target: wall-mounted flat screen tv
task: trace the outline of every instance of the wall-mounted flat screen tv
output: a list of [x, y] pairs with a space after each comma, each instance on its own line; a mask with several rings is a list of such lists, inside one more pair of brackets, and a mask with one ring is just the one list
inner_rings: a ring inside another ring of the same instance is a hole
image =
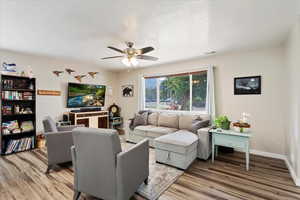
[[105, 102], [105, 98], [106, 86], [104, 85], [81, 84], [75, 83], [68, 83], [68, 91], [67, 106], [68, 108], [89, 107], [103, 107]]

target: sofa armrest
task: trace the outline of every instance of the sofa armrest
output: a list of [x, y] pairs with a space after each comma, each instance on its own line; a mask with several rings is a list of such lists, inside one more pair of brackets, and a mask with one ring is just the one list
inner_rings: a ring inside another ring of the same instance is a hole
[[211, 133], [209, 133], [211, 127], [206, 127], [204, 128], [198, 129], [197, 134], [199, 139], [198, 142], [198, 158], [206, 160], [208, 159], [211, 153], [211, 145], [212, 141], [211, 137]]
[[148, 178], [149, 174], [149, 142], [146, 138], [144, 140], [135, 145], [127, 151], [122, 152], [117, 155], [117, 180], [118, 186], [118, 191], [124, 199], [129, 199], [128, 196], [134, 193], [136, 189], [144, 180]]
[[56, 164], [71, 161], [71, 157], [70, 148], [73, 144], [72, 131], [62, 131], [60, 132], [49, 132], [44, 134], [45, 136], [47, 149], [48, 159], [48, 164]]
[[209, 133], [209, 132], [212, 127], [210, 126], [202, 128], [201, 128], [197, 130], [197, 133], [200, 134], [205, 133]]
[[79, 125], [72, 125], [62, 126], [58, 126], [57, 129], [59, 131], [72, 131], [74, 128], [83, 127], [85, 126], [81, 124]]
[[125, 124], [126, 128], [130, 128], [131, 124], [132, 124], [134, 119], [129, 119], [125, 121]]

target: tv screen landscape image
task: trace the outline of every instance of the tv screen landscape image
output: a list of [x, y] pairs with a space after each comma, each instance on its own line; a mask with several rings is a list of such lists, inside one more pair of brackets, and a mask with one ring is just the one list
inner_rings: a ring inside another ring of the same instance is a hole
[[104, 107], [106, 86], [104, 85], [81, 84], [75, 83], [69, 83], [68, 86], [68, 93], [67, 106], [68, 108], [83, 107]]

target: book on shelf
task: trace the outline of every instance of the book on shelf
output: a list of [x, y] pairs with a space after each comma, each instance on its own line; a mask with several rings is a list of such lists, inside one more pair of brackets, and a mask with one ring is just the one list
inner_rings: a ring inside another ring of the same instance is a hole
[[2, 91], [2, 99], [5, 100], [33, 100], [33, 96], [32, 92], [27, 92], [11, 91]]
[[2, 122], [2, 133], [3, 135], [16, 134], [29, 132], [34, 130], [34, 125], [32, 121], [25, 121], [21, 122], [21, 123], [20, 127], [19, 124], [17, 120], [11, 120], [13, 121]]
[[33, 89], [32, 84], [27, 81], [29, 80], [19, 79], [14, 80], [8, 79], [3, 79], [2, 82], [2, 88], [5, 89]]
[[21, 126], [22, 132], [26, 132], [33, 131], [34, 130], [34, 126], [32, 121], [23, 121], [21, 124]]
[[2, 80], [2, 85], [3, 89], [12, 89], [13, 87], [13, 80]]
[[11, 120], [13, 121], [2, 122], [2, 131], [3, 135], [7, 135], [12, 133], [14, 131], [12, 130], [19, 129], [19, 125], [17, 120]]
[[4, 106], [2, 106], [2, 111], [3, 115], [12, 115], [13, 114], [12, 110], [12, 106], [8, 105]]
[[30, 106], [25, 106], [17, 104], [12, 105], [14, 106], [10, 105], [3, 105], [2, 108], [2, 112], [3, 116], [14, 115], [29, 114], [33, 114], [33, 112]]
[[32, 148], [34, 148], [35, 140], [35, 138], [33, 137], [30, 137], [26, 138], [18, 139], [14, 140], [10, 140], [8, 141], [6, 149], [5, 154], [9, 154], [14, 152], [18, 152], [28, 150]]

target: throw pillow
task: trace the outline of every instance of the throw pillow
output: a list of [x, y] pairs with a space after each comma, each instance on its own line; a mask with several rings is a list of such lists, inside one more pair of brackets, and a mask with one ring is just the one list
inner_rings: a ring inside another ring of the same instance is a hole
[[192, 124], [192, 127], [190, 131], [194, 132], [192, 133], [197, 133], [198, 129], [202, 128], [207, 127], [209, 126], [209, 122], [211, 121], [207, 120], [194, 120]]
[[135, 119], [134, 117], [133, 125], [134, 127], [142, 125], [147, 125], [148, 116], [148, 112], [144, 112], [141, 114], [135, 114]]
[[156, 112], [154, 112], [148, 115], [148, 124], [150, 125], [157, 126], [158, 124], [158, 113]]

